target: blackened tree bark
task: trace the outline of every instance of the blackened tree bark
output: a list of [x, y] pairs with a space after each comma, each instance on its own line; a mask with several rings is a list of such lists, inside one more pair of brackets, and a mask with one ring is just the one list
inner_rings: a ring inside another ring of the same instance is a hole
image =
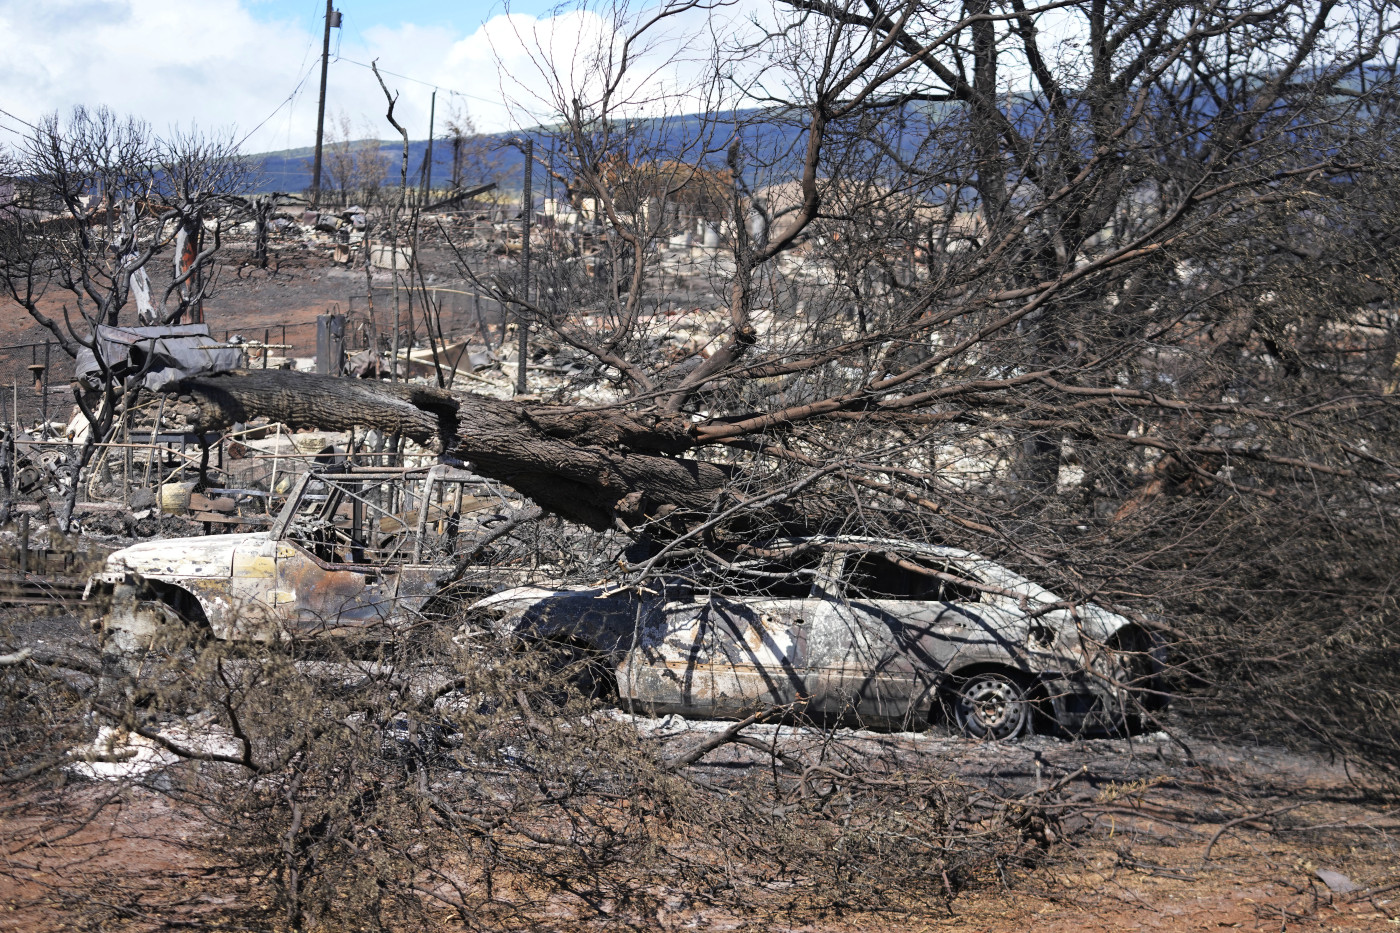
[[442, 438], [451, 436], [458, 405], [457, 400], [443, 390], [409, 384], [391, 384], [297, 373], [285, 370], [251, 370], [183, 380], [169, 383], [161, 390], [197, 407], [193, 418], [202, 430], [218, 430], [266, 416], [291, 428], [313, 427], [325, 430], [345, 430], [358, 425], [377, 427], [386, 433], [398, 432], [419, 442], [442, 448]]
[[596, 529], [635, 525], [682, 510], [703, 513], [727, 486], [731, 472], [716, 464], [675, 456], [694, 446], [695, 438], [679, 419], [643, 420], [618, 410], [592, 410], [515, 402], [409, 384], [393, 384], [273, 370], [258, 370], [182, 380], [164, 389], [195, 408], [194, 419], [201, 430], [215, 430], [264, 416], [294, 428], [312, 426], [330, 431], [370, 425], [388, 433], [397, 432], [449, 455], [470, 461], [478, 471], [512, 486], [548, 511]]

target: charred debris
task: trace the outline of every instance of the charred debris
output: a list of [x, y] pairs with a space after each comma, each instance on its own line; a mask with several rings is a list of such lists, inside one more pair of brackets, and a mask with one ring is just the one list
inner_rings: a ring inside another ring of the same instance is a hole
[[[137, 307], [137, 324], [103, 323], [118, 317], [95, 308], [89, 333], [0, 349], [9, 361], [33, 360], [7, 389], [0, 433], [0, 536], [6, 602], [71, 604], [105, 554], [131, 540], [263, 530], [274, 521], [300, 476], [309, 471], [418, 468], [445, 460], [478, 466], [518, 508], [527, 496], [549, 512], [597, 530], [644, 524], [657, 510], [704, 506], [730, 477], [723, 467], [675, 460], [696, 443], [684, 417], [636, 418], [604, 409], [620, 392], [592, 359], [545, 329], [520, 342], [517, 272], [526, 233], [521, 212], [489, 183], [418, 195], [407, 225], [391, 207], [311, 207], [306, 199], [281, 195], [231, 196], [203, 219], [204, 233], [218, 242], [225, 278], [275, 278], [310, 268], [341, 277], [345, 309], [301, 325], [222, 329], [202, 321], [205, 292], [159, 324], [144, 268], [111, 285]], [[655, 350], [670, 362], [705, 359], [725, 317], [708, 279], [733, 264], [718, 238], [726, 223], [712, 198], [643, 203], [640, 214], [677, 231], [652, 247], [660, 271], [695, 308], [659, 308], [641, 320], [663, 325]], [[573, 197], [536, 208], [529, 234], [547, 270], [556, 257], [616, 294], [616, 271], [598, 199]], [[144, 204], [107, 206], [85, 195], [68, 204], [12, 184], [3, 190], [16, 227], [100, 230], [114, 216], [128, 227], [156, 209]], [[561, 475], [544, 476], [538, 465], [581, 456], [593, 458]], [[599, 411], [571, 411], [562, 401], [581, 392]], [[582, 315], [583, 326], [600, 326], [606, 310]], [[646, 485], [660, 481], [669, 497]]]

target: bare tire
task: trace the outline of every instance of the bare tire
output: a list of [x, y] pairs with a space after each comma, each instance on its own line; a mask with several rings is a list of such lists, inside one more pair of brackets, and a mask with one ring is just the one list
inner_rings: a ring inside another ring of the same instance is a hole
[[1113, 665], [1113, 671], [1123, 686], [1127, 687], [1136, 704], [1146, 711], [1157, 712], [1166, 708], [1169, 700], [1165, 674], [1168, 662], [1167, 646], [1161, 635], [1133, 626], [1125, 626], [1109, 638], [1107, 645]]
[[958, 684], [951, 699], [953, 717], [959, 729], [969, 736], [996, 741], [1012, 740], [1027, 732], [1033, 712], [1032, 705], [1023, 687], [1009, 676], [995, 672], [984, 672], [972, 675]]
[[569, 640], [547, 643], [552, 656], [549, 659], [551, 670], [566, 677], [568, 683], [586, 699], [608, 701], [614, 700], [619, 695], [615, 675], [605, 655], [583, 643]]

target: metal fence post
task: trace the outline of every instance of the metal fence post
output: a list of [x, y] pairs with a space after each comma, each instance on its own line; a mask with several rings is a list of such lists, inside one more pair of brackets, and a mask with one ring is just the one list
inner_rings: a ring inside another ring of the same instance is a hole
[[30, 515], [26, 512], [22, 512], [19, 517], [20, 532], [19, 569], [22, 579], [28, 572], [29, 549], [30, 539]]
[[42, 398], [41, 403], [41, 438], [46, 439], [49, 432], [48, 409], [48, 394], [50, 374], [50, 362], [51, 342], [46, 340], [44, 346], [44, 368], [42, 372], [41, 387]]

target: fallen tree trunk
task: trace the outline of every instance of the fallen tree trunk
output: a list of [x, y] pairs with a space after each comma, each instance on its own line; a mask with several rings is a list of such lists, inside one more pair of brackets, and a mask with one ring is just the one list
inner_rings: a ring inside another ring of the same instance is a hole
[[303, 427], [337, 431], [359, 426], [375, 427], [387, 433], [400, 433], [436, 450], [444, 450], [444, 440], [453, 436], [459, 403], [450, 393], [436, 388], [407, 384], [392, 384], [314, 375], [285, 370], [252, 370], [189, 378], [168, 384], [160, 390], [196, 407], [191, 419], [201, 431], [220, 430], [264, 417], [294, 430]]
[[730, 471], [716, 464], [675, 456], [695, 446], [683, 420], [666, 418], [649, 422], [617, 411], [570, 408], [502, 400], [466, 393], [458, 395], [434, 388], [270, 370], [238, 372], [183, 380], [164, 389], [195, 407], [194, 418], [200, 430], [214, 430], [262, 417], [296, 428], [310, 426], [331, 431], [361, 426], [399, 432], [445, 454], [470, 462], [476, 471], [513, 487], [545, 510], [596, 529], [638, 525], [678, 511], [706, 512], [730, 480]]
[[[646, 450], [647, 445], [664, 443], [668, 432], [650, 436], [623, 415], [582, 411], [532, 410], [533, 406], [481, 397], [467, 399], [459, 413], [456, 455], [471, 462], [476, 471], [506, 483], [547, 510], [596, 529], [618, 526], [634, 527], [652, 519], [664, 518], [676, 511], [704, 512], [729, 482], [729, 472], [716, 464]], [[599, 442], [608, 437], [618, 438], [608, 445]], [[641, 450], [621, 437], [643, 445]]]

